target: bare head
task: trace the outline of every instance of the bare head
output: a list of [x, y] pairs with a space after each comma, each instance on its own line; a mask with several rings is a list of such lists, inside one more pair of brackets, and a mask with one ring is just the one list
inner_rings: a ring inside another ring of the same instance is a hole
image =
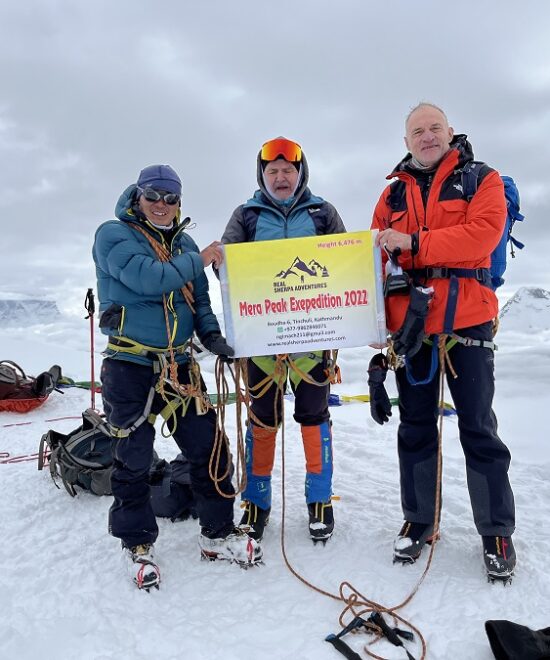
[[406, 119], [405, 125], [406, 131], [405, 142], [406, 146], [412, 155], [418, 162], [427, 167], [432, 167], [437, 165], [449, 149], [449, 146], [454, 134], [453, 128], [449, 126], [447, 118], [443, 110], [434, 104], [423, 102], [411, 110]]

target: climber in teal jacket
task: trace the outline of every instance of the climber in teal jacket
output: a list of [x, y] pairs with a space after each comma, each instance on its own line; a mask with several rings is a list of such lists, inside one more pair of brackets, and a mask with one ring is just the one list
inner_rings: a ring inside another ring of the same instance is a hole
[[[111, 337], [131, 340], [153, 348], [168, 349], [168, 338], [163, 299], [164, 294], [168, 303], [168, 321], [174, 347], [182, 348], [195, 331], [201, 341], [208, 340], [208, 336], [221, 334], [218, 322], [211, 308], [204, 260], [195, 242], [185, 231], [190, 218], [181, 219], [181, 210], [178, 204], [172, 227], [167, 230], [147, 220], [139, 209], [137, 184], [132, 184], [120, 195], [115, 212], [118, 219], [105, 222], [97, 230], [92, 254], [96, 265], [101, 331]], [[170, 256], [169, 262], [160, 261], [146, 235], [136, 229], [138, 227], [164, 246]], [[107, 350], [110, 356], [147, 364], [152, 361], [145, 356], [131, 353], [123, 355], [110, 346]], [[194, 313], [185, 298], [181, 287], [191, 282]], [[210, 246], [201, 253], [209, 258], [215, 249]], [[185, 361], [185, 354], [177, 352], [176, 361]]]
[[142, 170], [136, 183], [125, 189], [116, 207], [117, 220], [104, 222], [96, 232], [93, 255], [96, 266], [100, 307], [100, 327], [109, 337], [101, 372], [103, 406], [113, 439], [112, 503], [109, 514], [109, 532], [121, 540], [126, 553], [130, 575], [138, 588], [159, 587], [160, 573], [153, 546], [159, 532], [151, 503], [149, 473], [152, 463], [156, 416], [163, 415], [169, 431], [189, 462], [192, 488], [200, 524], [199, 547], [203, 557], [225, 560], [247, 566], [258, 562], [262, 555], [261, 547], [233, 524], [234, 491], [231, 481], [227, 446], [222, 447], [217, 484], [211, 477], [209, 465], [216, 439], [217, 421], [196, 363], [187, 352], [194, 331], [207, 350], [228, 359], [234, 353], [223, 337], [210, 304], [205, 268], [212, 264], [217, 267], [223, 259], [221, 244], [216, 241], [200, 252], [194, 242], [184, 231], [189, 220], [180, 220], [181, 182], [176, 172], [168, 165], [152, 165]]

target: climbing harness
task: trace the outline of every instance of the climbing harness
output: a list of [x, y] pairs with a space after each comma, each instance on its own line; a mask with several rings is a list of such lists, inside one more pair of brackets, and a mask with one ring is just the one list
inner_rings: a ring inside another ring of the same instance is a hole
[[[159, 393], [167, 406], [160, 412], [165, 421], [162, 430], [164, 436], [166, 427], [171, 435], [177, 427], [177, 411], [180, 406], [184, 415], [192, 399], [194, 400], [198, 414], [204, 414], [212, 407], [207, 395], [203, 390], [200, 370], [193, 354], [193, 345], [190, 340], [181, 346], [174, 347], [173, 342], [177, 327], [177, 319], [173, 304], [173, 292], [168, 295], [163, 294], [163, 306], [168, 343], [166, 349], [151, 347], [125, 337], [109, 337], [108, 350], [145, 356], [153, 360], [153, 372], [159, 376], [150, 389], [143, 412], [133, 424], [125, 429], [110, 425], [113, 436], [119, 438], [126, 437], [147, 420], [153, 425], [157, 416], [150, 414], [155, 394]], [[166, 262], [170, 260], [170, 251], [153, 237], [142, 227], [134, 223], [128, 223], [132, 228], [140, 233], [147, 239], [160, 261]], [[178, 364], [175, 359], [176, 355], [185, 354], [189, 348], [188, 359], [189, 384], [180, 384], [178, 378]], [[192, 283], [188, 282], [180, 289], [192, 312], [195, 314]], [[173, 329], [170, 328], [169, 311], [173, 314], [174, 321]]]

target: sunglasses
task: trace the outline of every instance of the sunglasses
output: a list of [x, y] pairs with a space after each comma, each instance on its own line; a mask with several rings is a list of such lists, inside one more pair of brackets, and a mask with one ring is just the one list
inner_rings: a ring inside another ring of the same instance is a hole
[[272, 161], [277, 160], [280, 156], [289, 162], [300, 162], [302, 159], [302, 151], [301, 147], [298, 143], [282, 138], [276, 138], [263, 144], [260, 159], [266, 161]]
[[165, 193], [157, 191], [152, 188], [142, 188], [138, 186], [138, 190], [148, 202], [156, 202], [162, 199], [167, 205], [174, 205], [178, 204], [180, 200], [180, 195], [173, 193]]

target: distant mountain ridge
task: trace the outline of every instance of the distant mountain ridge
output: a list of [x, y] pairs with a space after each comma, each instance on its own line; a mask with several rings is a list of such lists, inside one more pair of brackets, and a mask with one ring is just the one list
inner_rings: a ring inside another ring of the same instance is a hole
[[529, 287], [522, 287], [509, 299], [500, 312], [499, 317], [503, 328], [510, 330], [527, 330], [531, 331], [542, 330], [550, 330], [550, 291], [541, 288]]
[[25, 299], [18, 300], [14, 299], [0, 300], [0, 327], [27, 326], [42, 323], [48, 323], [53, 322], [58, 319], [61, 315], [55, 301], [47, 300]]

